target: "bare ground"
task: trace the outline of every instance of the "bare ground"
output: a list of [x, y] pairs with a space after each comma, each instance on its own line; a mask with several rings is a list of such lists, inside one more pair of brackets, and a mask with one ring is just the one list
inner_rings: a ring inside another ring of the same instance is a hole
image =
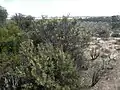
[[[115, 65], [112, 70], [111, 70], [103, 76], [102, 77], [98, 83], [93, 87], [90, 89], [86, 89], [89, 90], [120, 90], [120, 52], [119, 50], [118, 52], [115, 47], [116, 46], [115, 41], [113, 40], [108, 40], [110, 41], [102, 42], [101, 40], [102, 44], [101, 42], [102, 46], [102, 47], [107, 48], [112, 52], [109, 53], [113, 53], [115, 51], [116, 49], [116, 51], [115, 56], [116, 54], [116, 61]], [[118, 46], [120, 46], [120, 45], [116, 45]]]

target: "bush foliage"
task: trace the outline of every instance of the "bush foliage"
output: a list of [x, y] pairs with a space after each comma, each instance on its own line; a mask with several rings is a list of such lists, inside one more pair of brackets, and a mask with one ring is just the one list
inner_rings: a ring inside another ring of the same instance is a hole
[[[109, 37], [111, 32], [116, 32], [111, 30], [113, 27], [109, 25], [114, 24], [109, 22], [112, 19], [109, 17], [104, 18], [102, 17], [95, 18], [81, 19], [69, 18], [69, 16], [63, 16], [61, 19], [57, 18], [53, 18], [47, 19], [49, 18], [44, 17], [43, 18], [38, 20], [31, 16], [26, 16], [22, 14], [17, 14], [10, 19], [11, 20], [6, 20], [7, 16], [7, 11], [2, 7], [0, 7], [0, 90], [80, 90], [82, 86], [81, 86], [83, 82], [79, 76], [83, 76], [80, 74], [83, 69], [88, 67], [89, 69], [89, 65], [85, 67], [84, 64], [87, 60], [85, 56], [85, 52], [89, 45], [90, 39], [91, 41], [91, 36], [103, 38], [107, 38]], [[97, 70], [99, 71], [94, 72], [92, 78], [91, 86], [94, 86], [99, 80], [99, 76], [101, 76], [101, 70]], [[119, 33], [113, 33], [112, 36], [115, 37], [119, 37]], [[112, 17], [114, 21], [114, 23], [119, 22], [115, 20], [120, 17]], [[92, 57], [95, 58], [96, 60], [96, 57]], [[96, 55], [96, 50], [95, 53]], [[97, 57], [99, 56], [98, 54]]]
[[[15, 89], [16, 90], [26, 89], [37, 90], [79, 90], [80, 88], [79, 83], [79, 75], [78, 70], [81, 66], [82, 65], [85, 58], [83, 54], [84, 51], [88, 45], [88, 43], [90, 39], [90, 32], [84, 28], [80, 26], [80, 23], [77, 23], [77, 19], [69, 19], [66, 17], [61, 18], [63, 19], [49, 19], [43, 18], [39, 20], [30, 19], [31, 22], [29, 23], [29, 19], [26, 19], [29, 17], [20, 16], [22, 17], [15, 16], [13, 19], [8, 22], [7, 22], [5, 26], [0, 28], [0, 49], [1, 53], [0, 54], [1, 68], [2, 73], [0, 73], [0, 88], [2, 89], [6, 89], [10, 88], [11, 90]], [[30, 23], [27, 27], [26, 24]]]
[[43, 87], [44, 89], [45, 90], [60, 90], [65, 89], [70, 90], [74, 90], [78, 89], [78, 80], [79, 76], [76, 70], [75, 66], [73, 62], [73, 60], [69, 54], [63, 52], [63, 49], [55, 48], [50, 44], [38, 44], [37, 49], [35, 47], [32, 41], [30, 40], [26, 41], [21, 44], [20, 54], [21, 52], [21, 63], [20, 67], [18, 67], [21, 74], [27, 78], [35, 79], [33, 80], [35, 81], [29, 84], [27, 82], [27, 86], [32, 88], [33, 89], [38, 88], [36, 89], [41, 90]]

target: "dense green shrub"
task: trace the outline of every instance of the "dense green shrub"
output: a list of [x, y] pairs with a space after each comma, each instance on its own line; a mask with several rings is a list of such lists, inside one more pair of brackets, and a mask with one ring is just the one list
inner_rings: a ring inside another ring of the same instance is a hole
[[85, 23], [85, 21], [81, 22], [82, 21], [78, 21], [76, 22], [81, 24], [79, 26], [83, 27], [87, 30], [90, 31], [91, 35], [94, 37], [107, 38], [110, 36], [110, 33], [112, 29], [112, 25], [111, 27], [110, 23], [104, 22], [98, 21], [100, 22], [90, 22], [86, 21]]
[[32, 89], [36, 90], [42, 90], [41, 88], [43, 88], [43, 90], [75, 90], [79, 90], [78, 84], [79, 76], [76, 70], [76, 68], [73, 62], [73, 60], [69, 54], [63, 52], [63, 48], [54, 48], [52, 44], [49, 43], [45, 44], [38, 44], [37, 49], [36, 48], [31, 40], [27, 40], [29, 41], [26, 41], [21, 44], [21, 48], [20, 52], [21, 56], [21, 64], [19, 68], [18, 66], [19, 75], [21, 74], [23, 76], [27, 78], [33, 79], [34, 81], [23, 86], [26, 88], [29, 87]]
[[89, 40], [90, 42], [90, 35], [89, 31], [79, 25], [81, 24], [76, 22], [78, 21], [75, 19], [69, 19], [66, 17], [61, 18], [63, 19], [45, 19], [45, 18], [38, 21], [36, 25], [33, 30], [35, 31], [32, 31], [28, 32], [28, 34], [29, 38], [33, 40], [34, 45], [36, 45], [40, 43], [50, 43], [55, 47], [60, 48], [61, 46], [63, 47], [63, 51], [68, 53], [71, 54], [72, 58], [74, 58], [76, 62], [78, 67], [81, 66], [83, 58], [83, 51], [88, 45]]
[[0, 28], [0, 52], [4, 51], [5, 49], [9, 51], [7, 52], [11, 51], [9, 52], [18, 52], [19, 44], [21, 40], [22, 33], [19, 29], [17, 25], [13, 22], [10, 22], [8, 23], [3, 27]]
[[[83, 54], [84, 50], [88, 45], [88, 41], [90, 40], [90, 36], [88, 31], [80, 26], [79, 25], [75, 19], [68, 19], [67, 17], [63, 17], [63, 19], [46, 19], [44, 18], [40, 20], [34, 22], [32, 29], [26, 32], [25, 30], [20, 30], [23, 28], [19, 28], [18, 23], [11, 21], [7, 22], [5, 26], [0, 28], [0, 51], [1, 49], [0, 58], [1, 66], [0, 70], [3, 71], [0, 75], [4, 75], [0, 78], [0, 83], [5, 86], [0, 86], [1, 89], [7, 88], [11, 88], [11, 90], [14, 86], [16, 89], [24, 87], [26, 89], [30, 89], [38, 90], [43, 88], [45, 90], [57, 90], [65, 89], [70, 90], [79, 90], [79, 75], [77, 72], [76, 66], [78, 67], [82, 65], [82, 61], [84, 61], [84, 56]], [[34, 42], [29, 41], [28, 38], [32, 39], [33, 41]], [[16, 82], [16, 85], [12, 84]], [[20, 48], [20, 44], [21, 42], [21, 46]], [[18, 49], [21, 48], [21, 50]]]
[[15, 68], [18, 64], [19, 66], [19, 59], [18, 54], [20, 45], [21, 39], [22, 34], [17, 25], [13, 22], [8, 22], [10, 23], [5, 23], [7, 24], [3, 26], [5, 27], [1, 27], [0, 30], [0, 89], [4, 89], [9, 85], [5, 83], [8, 83], [3, 80], [6, 80], [7, 77], [9, 82], [10, 77], [9, 79], [8, 76], [5, 75], [9, 75], [8, 74], [12, 76], [12, 74], [15, 70]]
[[90, 30], [84, 26], [76, 19], [68, 19], [68, 17], [64, 17], [61, 19], [49, 19], [43, 18], [39, 20], [35, 20], [33, 17], [29, 16], [24, 16], [20, 14], [18, 15], [16, 14], [12, 19], [7, 22], [5, 26], [0, 28], [0, 48], [2, 53], [0, 53], [0, 70], [4, 72], [1, 72], [0, 75], [4, 75], [0, 78], [0, 89], [8, 88], [19, 90], [23, 89], [40, 90], [80, 90], [79, 85], [79, 78], [78, 69], [81, 69], [83, 63], [86, 59], [84, 56], [84, 51], [89, 44], [91, 34], [91, 30]]
[[93, 31], [94, 35], [95, 36], [103, 38], [108, 38], [110, 35], [111, 27], [108, 23], [104, 22], [98, 22], [94, 27], [94, 33]]

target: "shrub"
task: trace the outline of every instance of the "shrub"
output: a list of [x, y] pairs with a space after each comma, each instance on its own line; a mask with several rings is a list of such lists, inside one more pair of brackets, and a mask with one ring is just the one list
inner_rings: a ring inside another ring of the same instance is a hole
[[[22, 30], [22, 32], [20, 28], [22, 22], [18, 28], [18, 23], [13, 22], [8, 22], [5, 27], [0, 28], [0, 43], [2, 43], [0, 48], [1, 48], [2, 53], [0, 59], [1, 61], [5, 61], [4, 63], [2, 62], [1, 66], [3, 67], [5, 62], [5, 67], [7, 67], [7, 75], [6, 72], [4, 77], [2, 77], [6, 89], [12, 87], [11, 90], [15, 87], [21, 89], [23, 86], [25, 89], [40, 90], [59, 90], [63, 89], [68, 90], [79, 90], [79, 75], [77, 71], [78, 67], [81, 67], [85, 59], [84, 56], [84, 51], [89, 44], [88, 43], [90, 39], [90, 36], [89, 31], [79, 25], [81, 24], [79, 22], [78, 24], [76, 19], [69, 19], [66, 17], [61, 18], [63, 19], [46, 19], [44, 18], [38, 21], [36, 21], [31, 25], [34, 25], [29, 27], [33, 29], [29, 29], [28, 27], [25, 27], [27, 31]], [[12, 53], [7, 53], [12, 47], [13, 49]], [[26, 37], [22, 42], [23, 36], [24, 33]], [[5, 80], [10, 84], [8, 88], [7, 86], [9, 85], [5, 83]], [[14, 50], [14, 47], [18, 49]], [[4, 71], [4, 68], [0, 70]], [[14, 86], [13, 83], [17, 83]], [[20, 44], [21, 42], [21, 46], [20, 48]], [[1, 78], [0, 81], [2, 81]], [[30, 40], [32, 39], [33, 41]]]
[[43, 90], [64, 90], [62, 89], [69, 90], [79, 90], [78, 83], [78, 78], [79, 80], [78, 74], [76, 70], [75, 66], [73, 62], [73, 60], [69, 54], [63, 52], [63, 49], [55, 48], [50, 44], [39, 44], [37, 47], [37, 49], [35, 49], [35, 46], [34, 46], [32, 41], [30, 40], [27, 41], [23, 42], [21, 45], [21, 51], [20, 49], [21, 57], [21, 66], [17, 68], [19, 68], [19, 70], [24, 77], [29, 78], [34, 80], [33, 82], [29, 83], [26, 84], [28, 85], [24, 88], [30, 87], [35, 90], [41, 90], [43, 87]]
[[22, 34], [22, 33], [19, 29], [17, 25], [13, 22], [8, 22], [10, 23], [6, 24], [6, 26], [0, 28], [0, 52], [4, 51], [2, 50], [5, 49], [9, 52], [9, 51], [12, 52], [18, 52], [19, 44], [21, 40]]
[[72, 55], [72, 58], [74, 58], [76, 63], [77, 63], [78, 68], [80, 66], [81, 66], [83, 59], [83, 51], [88, 45], [89, 40], [90, 42], [90, 36], [89, 31], [88, 31], [84, 28], [79, 25], [81, 24], [76, 22], [78, 21], [75, 19], [69, 19], [66, 17], [61, 18], [63, 19], [43, 19], [38, 21], [36, 27], [35, 25], [34, 31], [28, 32], [29, 37], [33, 40], [34, 45], [36, 45], [40, 43], [50, 43], [55, 47], [60, 48], [61, 46], [63, 47], [63, 51], [68, 53]]
[[83, 26], [92, 32], [92, 36], [96, 37], [107, 38], [109, 37], [111, 31], [111, 27], [109, 23], [105, 22], [104, 22], [98, 21], [100, 22], [85, 22], [81, 25]]
[[31, 30], [33, 28], [30, 28], [34, 25], [33, 24], [34, 17], [30, 16], [31, 15], [26, 16], [20, 13], [18, 14], [17, 14], [10, 19], [14, 21], [15, 21], [17, 25], [18, 25], [20, 29], [26, 31], [26, 32]]
[[[14, 22], [10, 22], [8, 23], [3, 27], [0, 28], [0, 89], [7, 89], [5, 88], [9, 89], [12, 85], [14, 87], [13, 83], [16, 81], [13, 81], [17, 79], [13, 78], [13, 73], [15, 73], [16, 66], [19, 65], [19, 59], [18, 54], [21, 40], [21, 36], [22, 36], [21, 32]], [[11, 82], [12, 79], [12, 84]], [[12, 87], [11, 90], [13, 89]]]

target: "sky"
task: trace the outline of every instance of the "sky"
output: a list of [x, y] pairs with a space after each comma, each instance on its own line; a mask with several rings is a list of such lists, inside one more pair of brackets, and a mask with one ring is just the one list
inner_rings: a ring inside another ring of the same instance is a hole
[[36, 17], [40, 17], [42, 15], [47, 15], [51, 17], [51, 16], [55, 17], [53, 16], [61, 16], [70, 14], [70, 16], [105, 16], [120, 15], [120, 0], [0, 0], [0, 5], [6, 8], [9, 14], [9, 17], [15, 14], [16, 13], [21, 13], [27, 15], [31, 15]]

